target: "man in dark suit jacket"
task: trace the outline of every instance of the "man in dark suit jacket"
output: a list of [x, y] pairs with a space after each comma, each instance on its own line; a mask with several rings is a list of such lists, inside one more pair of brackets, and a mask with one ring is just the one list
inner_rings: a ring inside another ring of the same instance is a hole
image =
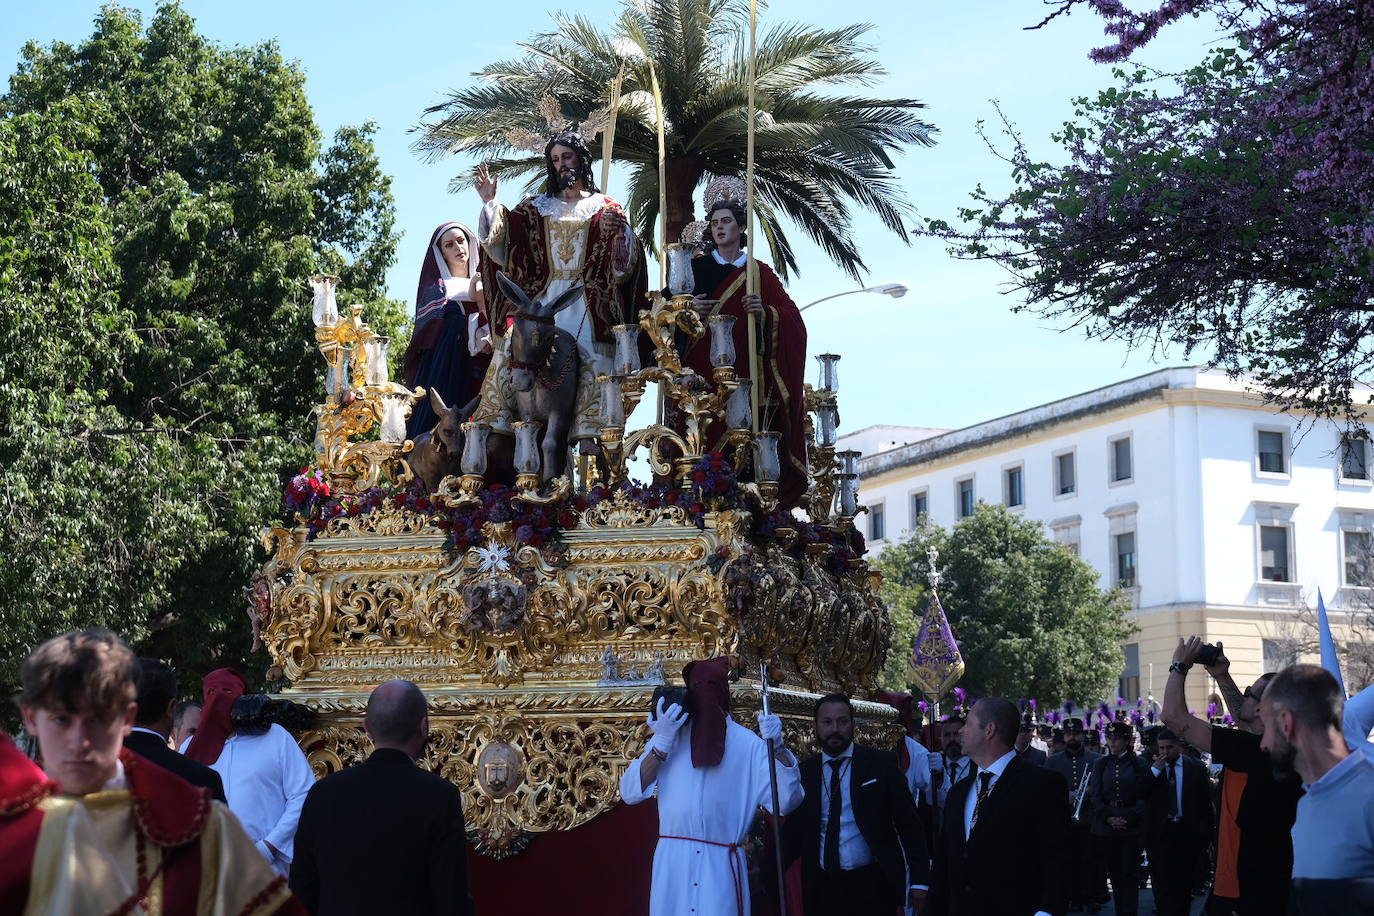
[[[408, 681], [391, 680], [372, 690], [363, 723], [376, 748], [366, 762], [331, 775], [315, 784], [304, 802], [295, 839], [289, 886], [310, 912], [318, 915], [402, 913], [412, 916], [472, 916], [474, 909], [469, 893], [465, 828], [459, 790], [447, 780], [414, 766], [429, 736], [426, 699], [418, 687]], [[366, 858], [366, 875], [358, 873], [363, 850]]]
[[1159, 753], [1153, 764], [1155, 784], [1146, 804], [1146, 842], [1157, 915], [1162, 916], [1189, 916], [1196, 858], [1207, 842], [1214, 820], [1210, 783], [1205, 765], [1181, 753], [1181, 743], [1172, 731], [1161, 728], [1157, 735]]
[[1014, 748], [1018, 757], [1027, 763], [1038, 766], [1045, 766], [1048, 756], [1045, 751], [1032, 745], [1032, 741], [1036, 733], [1036, 724], [1030, 712], [1022, 714], [1020, 727]]
[[137, 711], [133, 728], [124, 740], [124, 746], [194, 785], [210, 789], [214, 799], [224, 803], [225, 797], [221, 776], [211, 768], [185, 757], [167, 746], [173, 723], [173, 710], [176, 698], [176, 675], [174, 670], [161, 661], [151, 658], [139, 658], [140, 678], [137, 697]]
[[1108, 753], [1094, 762], [1090, 779], [1093, 818], [1091, 829], [1111, 881], [1113, 906], [1117, 916], [1137, 916], [1139, 882], [1140, 854], [1144, 844], [1146, 801], [1153, 790], [1155, 779], [1148, 765], [1142, 762], [1134, 750], [1134, 729], [1129, 722], [1115, 721], [1107, 725]]
[[963, 731], [963, 750], [979, 765], [978, 776], [960, 781], [947, 798], [942, 831], [935, 849], [930, 891], [924, 916], [1063, 916], [1068, 904], [1069, 839], [1071, 827], [1066, 784], [1060, 774], [1018, 759], [1013, 748], [1019, 721], [1015, 705], [1003, 698], [987, 698], [975, 702]]
[[833, 694], [822, 697], [815, 706], [815, 731], [822, 753], [801, 763], [800, 775], [805, 795], [801, 806], [786, 819], [784, 844], [790, 861], [802, 858], [806, 916], [890, 916], [901, 905], [921, 906], [929, 880], [929, 860], [916, 805], [892, 753], [853, 744], [852, 706], [847, 696]]

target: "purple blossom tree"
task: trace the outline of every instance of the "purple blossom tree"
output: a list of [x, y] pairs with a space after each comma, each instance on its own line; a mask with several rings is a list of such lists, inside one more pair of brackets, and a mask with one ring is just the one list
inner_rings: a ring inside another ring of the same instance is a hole
[[[1090, 337], [1123, 339], [1133, 346], [1177, 345], [1231, 371], [1252, 371], [1278, 404], [1351, 419], [1370, 398], [1353, 384], [1374, 374], [1374, 66], [1374, 0], [1287, 2], [1283, 0], [1175, 0], [1134, 12], [1116, 0], [1060, 0], [1038, 28], [1082, 5], [1103, 18], [1109, 43], [1090, 52], [1095, 60], [1116, 64], [1117, 86], [1077, 100], [1075, 116], [1055, 138], [1066, 156], [1063, 163], [1034, 161], [1011, 129], [1012, 190], [999, 196], [978, 189], [957, 223], [929, 220], [927, 232], [950, 242], [958, 256], [991, 259], [1008, 268], [1027, 309], [1084, 330]], [[1185, 15], [1216, 14], [1236, 39], [1184, 73], [1163, 76], [1121, 63]]]

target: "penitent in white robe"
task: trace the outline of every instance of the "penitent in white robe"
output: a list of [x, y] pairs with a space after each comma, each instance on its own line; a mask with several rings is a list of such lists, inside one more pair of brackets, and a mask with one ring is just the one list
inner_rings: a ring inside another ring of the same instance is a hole
[[296, 741], [286, 729], [274, 723], [265, 734], [257, 735], [230, 735], [212, 768], [221, 776], [228, 806], [260, 852], [279, 874], [288, 875], [293, 855], [294, 836], [304, 800], [315, 781], [314, 773]]
[[[634, 805], [657, 793], [660, 836], [654, 858], [649, 916], [732, 916], [737, 913], [736, 875], [743, 893], [743, 915], [751, 913], [744, 851], [706, 843], [732, 844], [745, 840], [759, 807], [772, 808], [767, 744], [745, 727], [728, 719], [724, 755], [718, 767], [693, 768], [690, 749], [690, 723], [680, 733], [675, 750], [661, 766], [656, 782], [641, 790], [640, 765], [649, 751], [630, 764], [621, 781], [621, 799]], [[798, 766], [777, 766], [780, 809], [784, 815], [796, 809], [803, 799]], [[665, 839], [669, 836], [687, 837], [691, 840]]]

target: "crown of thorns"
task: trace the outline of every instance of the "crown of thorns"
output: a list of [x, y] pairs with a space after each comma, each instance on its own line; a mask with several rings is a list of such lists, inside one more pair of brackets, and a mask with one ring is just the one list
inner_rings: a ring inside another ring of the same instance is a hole
[[610, 109], [605, 107], [592, 111], [579, 123], [563, 118], [561, 104], [557, 98], [551, 95], [546, 95], [539, 101], [538, 110], [548, 126], [549, 133], [544, 135], [525, 129], [510, 130], [504, 135], [507, 142], [514, 149], [526, 150], [535, 154], [542, 154], [550, 140], [564, 133], [572, 133], [582, 138], [594, 138], [608, 128], [610, 123]]

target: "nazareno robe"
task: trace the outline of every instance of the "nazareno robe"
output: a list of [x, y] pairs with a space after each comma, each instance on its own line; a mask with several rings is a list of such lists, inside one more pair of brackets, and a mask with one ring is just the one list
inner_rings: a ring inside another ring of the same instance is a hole
[[[759, 294], [764, 306], [763, 320], [759, 322], [758, 346], [763, 372], [762, 386], [759, 390], [760, 428], [781, 432], [779, 498], [782, 508], [796, 507], [807, 487], [808, 471], [804, 429], [805, 410], [803, 387], [807, 341], [805, 324], [797, 307], [772, 269], [762, 261], [757, 261], [760, 285]], [[748, 343], [748, 323], [743, 301], [746, 294], [745, 268], [719, 263], [711, 252], [692, 260], [696, 294], [719, 300], [712, 313], [736, 317], [733, 332], [738, 376], [751, 377]], [[683, 364], [709, 380], [713, 377], [710, 356], [710, 330], [683, 353]], [[714, 424], [706, 430], [705, 440], [708, 450], [714, 450], [725, 433], [724, 424]]]
[[[410, 389], [420, 386], [437, 391], [449, 407], [459, 407], [469, 402], [477, 393], [491, 357], [485, 350], [489, 333], [486, 318], [476, 300], [476, 291], [481, 288], [480, 271], [481, 246], [471, 228], [457, 222], [447, 222], [436, 228], [432, 234], [422, 265], [415, 302], [415, 326], [403, 362], [405, 383]], [[440, 238], [453, 227], [461, 230], [467, 241], [469, 256], [469, 278], [453, 278], [439, 247]], [[439, 420], [427, 398], [415, 403], [407, 425], [407, 438], [413, 438], [434, 428]]]
[[192, 785], [125, 748], [121, 753], [122, 776], [109, 788], [83, 796], [66, 796], [4, 736], [0, 733], [0, 916], [48, 913], [83, 914], [141, 913], [216, 916], [235, 914], [305, 914], [280, 877], [272, 872], [227, 809], [210, 798], [209, 790]]
[[[722, 760], [715, 766], [692, 766], [692, 722], [683, 726], [674, 749], [660, 767], [656, 781], [641, 789], [640, 765], [648, 754], [647, 750], [628, 767], [620, 782], [621, 798], [628, 804], [637, 804], [658, 793], [659, 838], [655, 849], [649, 916], [738, 916], [751, 913], [747, 866], [743, 850], [736, 845], [746, 839], [759, 807], [772, 808], [767, 744], [757, 735], [727, 717]], [[804, 798], [798, 766], [777, 765], [780, 810], [784, 815], [796, 809]]]

